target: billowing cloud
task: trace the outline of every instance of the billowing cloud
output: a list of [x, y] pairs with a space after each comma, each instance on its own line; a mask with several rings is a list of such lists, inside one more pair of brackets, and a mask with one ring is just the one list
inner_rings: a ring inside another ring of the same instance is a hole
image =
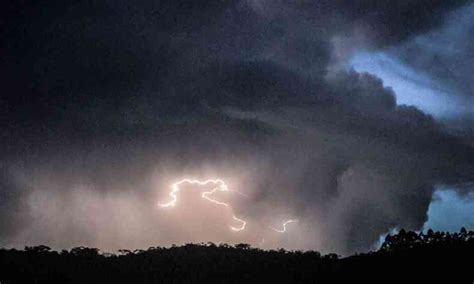
[[[298, 234], [274, 238], [274, 243], [283, 246], [345, 253], [369, 248], [379, 235], [395, 226], [418, 230], [424, 224], [434, 185], [466, 183], [474, 179], [474, 149], [461, 139], [448, 135], [432, 117], [413, 107], [397, 106], [393, 91], [374, 75], [331, 68], [335, 59], [335, 38], [353, 38], [361, 33], [377, 48], [391, 45], [438, 26], [447, 11], [462, 4], [449, 4], [445, 1], [399, 1], [391, 6], [383, 1], [340, 1], [253, 1], [117, 1], [82, 2], [67, 6], [62, 2], [26, 6], [12, 18], [5, 31], [9, 39], [6, 49], [8, 75], [2, 78], [2, 129], [2, 191], [7, 193], [2, 200], [2, 218], [12, 223], [2, 231], [2, 244], [44, 243], [61, 247], [84, 243], [105, 248], [136, 247], [192, 241], [217, 241], [261, 243], [259, 229], [278, 222], [285, 216], [298, 217]], [[231, 197], [237, 214], [253, 221], [248, 232], [240, 236], [225, 231], [227, 218], [187, 195], [183, 197], [191, 206], [176, 212], [163, 212], [156, 208], [157, 199], [166, 197], [167, 185], [185, 175], [201, 178], [220, 177], [247, 194], [246, 198]]]

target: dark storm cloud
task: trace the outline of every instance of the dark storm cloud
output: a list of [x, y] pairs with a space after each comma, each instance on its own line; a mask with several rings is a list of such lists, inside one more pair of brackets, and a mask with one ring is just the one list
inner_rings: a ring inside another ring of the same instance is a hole
[[3, 164], [0, 167], [0, 213], [1, 215], [0, 222], [2, 230], [0, 230], [0, 239], [7, 239], [17, 233], [23, 225], [28, 213], [24, 209], [24, 203], [22, 199], [24, 196], [24, 189], [16, 186], [12, 176], [10, 174]]
[[284, 18], [294, 23], [311, 23], [315, 24], [314, 30], [319, 30], [324, 33], [331, 32], [336, 32], [349, 34], [359, 27], [368, 31], [374, 45], [385, 46], [402, 41], [410, 37], [427, 31], [442, 24], [446, 12], [470, 2], [462, 0], [458, 1], [428, 0], [413, 1], [407, 0], [397, 1], [383, 0], [333, 1], [329, 0], [317, 1], [308, 1], [304, 0], [293, 1], [249, 0], [255, 8], [265, 14]]
[[472, 35], [474, 32], [474, 5], [472, 4], [450, 13], [447, 23], [425, 35], [400, 45], [393, 49], [393, 53], [398, 56], [407, 64], [428, 73], [435, 80], [441, 82], [451, 89], [454, 95], [467, 96], [471, 97], [474, 96], [474, 85], [470, 71], [474, 65], [474, 44], [472, 40]]
[[387, 50], [389, 54], [401, 60], [403, 64], [419, 72], [438, 84], [439, 91], [456, 107], [444, 115], [443, 122], [449, 127], [451, 132], [459, 136], [463, 136], [472, 143], [474, 134], [473, 124], [474, 118], [474, 110], [472, 106], [474, 102], [474, 78], [471, 71], [474, 67], [474, 44], [472, 38], [474, 31], [474, 4], [471, 3], [449, 13], [444, 24], [429, 32], [399, 44]]
[[[22, 235], [23, 241], [50, 240], [62, 219], [37, 206], [55, 198], [72, 202], [77, 184], [85, 184], [100, 194], [134, 192], [147, 204], [153, 190], [147, 180], [156, 167], [167, 167], [157, 175], [164, 176], [166, 171], [183, 172], [210, 164], [217, 168], [250, 170], [258, 164], [252, 187], [257, 191], [250, 204], [241, 205], [240, 211], [255, 218], [267, 214], [268, 208], [289, 206], [309, 229], [300, 247], [347, 252], [368, 248], [379, 235], [396, 226], [417, 229], [423, 225], [434, 185], [464, 183], [474, 180], [474, 150], [457, 139], [445, 134], [434, 119], [413, 107], [396, 106], [393, 92], [374, 76], [353, 71], [329, 71], [333, 53], [332, 37], [353, 37], [359, 27], [377, 47], [393, 44], [438, 26], [447, 12], [466, 1], [250, 1], [86, 1], [69, 4], [62, 1], [43, 3], [16, 2], [7, 9], [9, 17], [3, 22], [5, 37], [2, 72], [2, 141], [3, 170], [14, 173], [15, 179], [2, 174], [2, 220], [22, 220], [17, 226], [2, 226], [4, 243], [16, 243], [13, 229], [21, 231], [35, 222], [51, 226], [51, 231]], [[94, 235], [98, 229], [72, 222], [65, 231], [56, 232], [65, 238], [80, 235], [94, 244]], [[30, 211], [41, 216], [24, 220]], [[169, 232], [169, 239], [182, 237]]]

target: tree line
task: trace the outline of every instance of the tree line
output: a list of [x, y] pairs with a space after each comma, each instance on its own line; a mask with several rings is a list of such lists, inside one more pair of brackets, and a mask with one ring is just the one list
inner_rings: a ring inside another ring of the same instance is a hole
[[218, 245], [211, 243], [189, 244], [167, 248], [161, 247], [151, 247], [146, 250], [120, 250], [114, 254], [100, 252], [98, 248], [78, 247], [69, 250], [55, 251], [45, 245], [26, 247], [22, 250], [14, 249], [0, 249], [0, 280], [1, 284], [16, 283], [257, 283], [332, 283], [360, 278], [371, 279], [380, 274], [391, 275], [391, 279], [399, 277], [420, 277], [426, 280], [432, 278], [440, 279], [439, 272], [451, 280], [456, 279], [471, 284], [474, 277], [474, 233], [463, 228], [458, 233], [436, 232], [429, 230], [424, 233], [401, 230], [396, 234], [387, 236], [379, 250], [342, 258], [335, 254], [323, 255], [315, 251], [264, 250], [245, 244], [230, 245], [224, 244]]

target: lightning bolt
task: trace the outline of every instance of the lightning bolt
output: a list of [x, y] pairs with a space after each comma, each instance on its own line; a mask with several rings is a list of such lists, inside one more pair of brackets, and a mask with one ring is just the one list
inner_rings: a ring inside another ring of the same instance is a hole
[[[234, 213], [233, 208], [229, 204], [215, 199], [211, 197], [211, 196], [218, 191], [227, 192], [235, 192], [243, 196], [247, 197], [248, 196], [236, 190], [229, 189], [227, 185], [223, 180], [219, 179], [210, 179], [202, 181], [194, 179], [185, 178], [172, 184], [170, 194], [171, 200], [166, 203], [157, 203], [161, 207], [175, 207], [178, 200], [177, 194], [181, 189], [180, 185], [187, 184], [205, 186], [211, 184], [216, 186], [211, 191], [205, 191], [201, 193], [201, 197], [206, 200], [219, 206], [227, 208], [230, 212], [234, 221], [240, 222], [240, 226], [229, 226], [232, 231], [237, 232], [244, 230], [246, 227], [247, 221], [237, 217]], [[295, 223], [299, 221], [295, 219], [289, 219], [291, 220], [284, 221], [282, 225], [282, 229], [278, 229], [273, 227], [268, 227], [272, 230], [279, 233], [285, 233], [287, 230], [287, 225], [291, 223]], [[262, 245], [265, 241], [262, 238]]]
[[240, 223], [240, 226], [237, 227], [233, 226], [229, 226], [231, 230], [236, 232], [244, 230], [247, 222], [244, 220], [239, 218], [235, 215], [231, 206], [227, 203], [219, 201], [210, 197], [213, 194], [218, 191], [229, 192], [229, 191], [236, 192], [246, 197], [246, 195], [235, 190], [230, 190], [227, 185], [223, 180], [217, 179], [212, 179], [201, 181], [193, 179], [183, 179], [177, 182], [176, 182], [171, 185], [171, 191], [168, 195], [171, 197], [171, 201], [164, 203], [157, 203], [161, 207], [174, 207], [178, 201], [177, 194], [181, 189], [179, 185], [186, 184], [205, 186], [211, 184], [216, 185], [216, 187], [209, 191], [206, 191], [201, 194], [201, 197], [217, 205], [225, 207], [229, 210], [232, 215], [232, 219]]
[[295, 219], [291, 220], [288, 220], [283, 223], [282, 228], [283, 229], [279, 229], [272, 227], [269, 228], [276, 232], [281, 233], [285, 233], [287, 230], [286, 226], [291, 223], [296, 223], [299, 221]]

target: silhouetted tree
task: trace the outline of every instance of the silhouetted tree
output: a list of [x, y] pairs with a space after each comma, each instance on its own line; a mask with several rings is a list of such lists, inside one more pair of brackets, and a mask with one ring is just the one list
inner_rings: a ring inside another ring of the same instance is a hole
[[436, 275], [432, 271], [441, 271], [450, 276], [450, 283], [471, 283], [474, 278], [471, 259], [474, 254], [474, 232], [462, 228], [459, 233], [434, 232], [430, 229], [426, 234], [402, 230], [398, 234], [388, 235], [379, 251], [342, 258], [335, 254], [322, 255], [318, 252], [310, 251], [287, 251], [283, 249], [265, 251], [246, 244], [238, 244], [234, 246], [223, 244], [217, 246], [213, 243], [189, 244], [167, 248], [159, 247], [151, 247], [146, 250], [120, 250], [118, 254], [102, 253], [97, 248], [78, 247], [58, 253], [45, 246], [27, 247], [23, 250], [9, 249], [0, 249], [0, 280], [1, 284], [18, 283], [223, 283], [314, 283], [334, 283], [340, 280], [351, 281], [358, 277], [366, 279], [370, 275], [390, 275], [392, 279], [397, 275]]

